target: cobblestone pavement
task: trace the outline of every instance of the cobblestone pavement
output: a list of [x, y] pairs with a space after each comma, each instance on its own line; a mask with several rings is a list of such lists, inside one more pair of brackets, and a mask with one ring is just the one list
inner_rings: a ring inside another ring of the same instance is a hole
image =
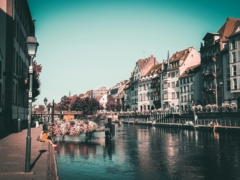
[[42, 125], [37, 128], [31, 128], [31, 160], [30, 162], [31, 166], [31, 170], [29, 173], [25, 173], [25, 163], [26, 145], [27, 129], [21, 131], [21, 132], [3, 135], [0, 136], [0, 179], [7, 180], [28, 180], [32, 179], [37, 180], [58, 179], [54, 153], [54, 148], [47, 143], [37, 141], [37, 136], [42, 132]]

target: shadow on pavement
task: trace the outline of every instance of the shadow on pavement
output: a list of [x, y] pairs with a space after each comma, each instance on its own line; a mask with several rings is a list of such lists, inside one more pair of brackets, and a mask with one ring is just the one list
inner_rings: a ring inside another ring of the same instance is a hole
[[12, 133], [10, 132], [2, 132], [4, 133], [0, 133], [0, 140], [10, 135]]
[[38, 156], [30, 166], [31, 171], [32, 169], [35, 165], [38, 159], [41, 157], [42, 153], [44, 153], [48, 150], [39, 150], [39, 152], [40, 152]]

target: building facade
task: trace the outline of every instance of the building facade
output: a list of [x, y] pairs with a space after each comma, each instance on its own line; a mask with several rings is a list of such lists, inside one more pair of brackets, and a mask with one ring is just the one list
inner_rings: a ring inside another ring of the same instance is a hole
[[[172, 55], [170, 59], [165, 63], [166, 69], [165, 67], [164, 71], [161, 76], [162, 82], [161, 89], [162, 87], [161, 93], [162, 101], [162, 105], [163, 109], [173, 107], [180, 107], [180, 93], [179, 79], [180, 75], [184, 73], [187, 69], [189, 67], [196, 65], [200, 65], [200, 57], [197, 51], [194, 47], [190, 47], [185, 49], [178, 52], [178, 51]], [[174, 108], [172, 109], [176, 109], [178, 108]]]
[[228, 39], [234, 31], [234, 28], [236, 28], [236, 23], [240, 20], [235, 18], [227, 18], [227, 19], [220, 29], [215, 33], [207, 33], [203, 39], [205, 43], [201, 43], [200, 51], [201, 55], [201, 61], [202, 83], [202, 105], [211, 104], [216, 104], [221, 107], [225, 103], [231, 102], [231, 99], [235, 99], [232, 95], [231, 89], [235, 80], [232, 80], [235, 78], [229, 78], [234, 75], [230, 71], [235, 69], [231, 69], [232, 65], [236, 58], [236, 48], [232, 49], [230, 54], [229, 50]]
[[108, 93], [108, 91], [107, 87], [103, 86], [97, 89], [91, 90], [90, 91], [90, 98], [96, 98], [100, 96], [104, 96], [103, 95]]
[[228, 86], [228, 89], [230, 89], [231, 95], [232, 96], [228, 99], [231, 101], [227, 103], [231, 104], [229, 103], [234, 103], [237, 105], [237, 109], [240, 109], [240, 19], [235, 22], [235, 24], [234, 29], [232, 34], [229, 36], [228, 41], [228, 46], [229, 50], [228, 59], [230, 61], [226, 62], [229, 64], [230, 76], [230, 84], [229, 82], [230, 88]]
[[27, 48], [25, 43], [28, 36], [35, 35], [34, 21], [31, 15], [27, 0], [17, 1], [19, 0], [0, 0], [0, 22], [1, 26], [0, 37], [1, 41], [0, 42], [1, 79], [0, 82], [1, 94], [0, 123], [1, 123], [0, 127], [5, 130], [12, 131], [16, 131], [17, 127], [16, 125], [17, 119], [21, 119], [23, 124], [27, 122], [28, 108], [28, 88], [24, 83], [28, 78], [28, 70], [30, 59], [28, 55]]
[[192, 66], [186, 69], [186, 71], [182, 73], [180, 77], [179, 76], [180, 93], [179, 98], [180, 96], [180, 111], [183, 112], [188, 112], [194, 104], [195, 105], [199, 105], [201, 102], [201, 70], [200, 72], [201, 67], [199, 63], [198, 65]]
[[[146, 91], [146, 87], [145, 84], [141, 82], [141, 80], [140, 79], [147, 75], [150, 69], [154, 66], [158, 64], [159, 64], [156, 60], [156, 59], [152, 54], [149, 58], [141, 59], [137, 61], [133, 71], [132, 71], [130, 79], [130, 83], [131, 99], [131, 110], [137, 111], [135, 110], [140, 110], [140, 105], [138, 105], [139, 101], [139, 96], [143, 97], [144, 96], [144, 100], [145, 102], [147, 98], [146, 95], [151, 96], [145, 92], [138, 92], [140, 88], [141, 85], [141, 88], [144, 84], [145, 88], [145, 89], [143, 88], [144, 91]], [[151, 104], [147, 103], [149, 104], [145, 104], [145, 108], [146, 108]], [[151, 85], [146, 86], [149, 88], [150, 88]], [[141, 107], [144, 108], [144, 105]], [[143, 98], [142, 97], [142, 100], [143, 102]], [[147, 83], [150, 84], [150, 83], [151, 82]], [[141, 103], [142, 105], [142, 102]]]

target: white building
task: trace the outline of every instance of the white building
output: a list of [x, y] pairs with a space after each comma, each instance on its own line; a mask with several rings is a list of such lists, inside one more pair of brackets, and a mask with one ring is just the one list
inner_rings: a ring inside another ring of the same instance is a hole
[[[131, 99], [131, 110], [140, 110], [139, 107], [140, 107], [138, 104], [139, 100], [138, 98], [140, 94], [138, 92], [138, 83], [140, 78], [146, 75], [149, 71], [154, 65], [159, 64], [156, 60], [156, 59], [152, 54], [150, 57], [145, 59], [141, 59], [137, 61], [133, 71], [132, 71], [130, 79], [130, 83]], [[144, 83], [141, 83], [142, 87]], [[145, 100], [143, 101], [146, 101], [146, 97]], [[147, 103], [145, 106], [146, 107]], [[144, 94], [143, 92], [142, 94]], [[142, 96], [143, 98], [143, 95]]]
[[236, 104], [238, 109], [240, 109], [240, 20], [239, 20], [235, 22], [235, 27], [233, 33], [229, 37], [228, 45], [229, 49], [229, 58], [230, 76], [230, 83], [226, 84], [228, 85], [228, 90], [230, 85], [230, 88], [231, 96], [230, 100], [231, 99], [229, 103], [234, 103]]
[[190, 47], [188, 48], [183, 50], [179, 52], [174, 53], [170, 59], [168, 61], [167, 65], [167, 69], [162, 73], [161, 77], [162, 81], [161, 92], [162, 102], [162, 106], [165, 110], [165, 108], [180, 106], [179, 97], [180, 92], [179, 81], [179, 76], [189, 67], [200, 64], [200, 57], [197, 51], [194, 47]]
[[199, 105], [201, 102], [201, 68], [199, 63], [198, 65], [192, 66], [186, 69], [187, 70], [183, 72], [179, 78], [180, 92], [180, 108], [181, 112], [185, 112], [189, 110], [190, 110], [192, 105]]

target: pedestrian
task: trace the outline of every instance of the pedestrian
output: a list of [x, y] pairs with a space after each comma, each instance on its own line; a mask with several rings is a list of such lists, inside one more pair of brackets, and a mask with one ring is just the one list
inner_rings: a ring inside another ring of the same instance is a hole
[[42, 133], [41, 137], [41, 141], [44, 142], [48, 142], [53, 146], [51, 147], [56, 147], [57, 145], [52, 142], [53, 141], [49, 139], [49, 131], [45, 129]]

